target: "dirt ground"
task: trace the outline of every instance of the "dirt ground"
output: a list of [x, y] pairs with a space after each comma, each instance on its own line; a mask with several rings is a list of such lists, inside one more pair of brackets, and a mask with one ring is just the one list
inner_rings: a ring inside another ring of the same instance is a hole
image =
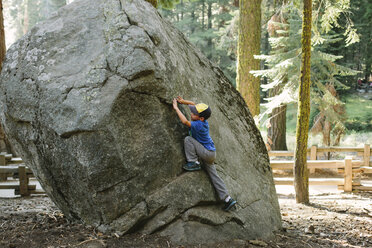
[[[283, 222], [283, 230], [275, 234], [274, 238], [270, 240], [234, 240], [229, 242], [201, 245], [194, 247], [307, 247], [311, 248], [318, 247], [372, 247], [372, 193], [355, 193], [349, 194], [337, 193], [310, 196], [311, 205], [296, 204], [293, 195], [278, 194]], [[120, 236], [116, 234], [106, 235], [99, 232], [92, 227], [85, 227], [78, 223], [70, 223], [56, 207], [47, 196], [33, 196], [20, 198], [0, 199], [0, 247], [50, 247], [88, 247], [92, 248], [107, 247], [175, 247], [167, 238], [154, 235], [128, 235]]]

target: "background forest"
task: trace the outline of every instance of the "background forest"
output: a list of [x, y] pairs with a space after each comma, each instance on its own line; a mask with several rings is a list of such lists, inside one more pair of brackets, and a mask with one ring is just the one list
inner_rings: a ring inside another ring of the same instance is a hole
[[[372, 3], [368, 0], [337, 0], [329, 1], [313, 1], [313, 18], [314, 22], [312, 30], [311, 81], [311, 103], [309, 144], [354, 146], [372, 142], [372, 86], [368, 85], [372, 79], [371, 75], [372, 53]], [[263, 0], [261, 6], [261, 32], [260, 53], [256, 57], [260, 61], [260, 70], [251, 71], [255, 76], [260, 78], [260, 115], [256, 117], [265, 140], [273, 150], [293, 149], [295, 141], [294, 135], [296, 127], [297, 101], [296, 92], [299, 82], [302, 15], [301, 1], [287, 1]], [[234, 86], [236, 86], [239, 0], [164, 0], [159, 2], [158, 7], [160, 14], [185, 34], [207, 57], [221, 68]], [[59, 8], [74, 0], [3, 0], [6, 42], [8, 47], [36, 24], [48, 18]]]

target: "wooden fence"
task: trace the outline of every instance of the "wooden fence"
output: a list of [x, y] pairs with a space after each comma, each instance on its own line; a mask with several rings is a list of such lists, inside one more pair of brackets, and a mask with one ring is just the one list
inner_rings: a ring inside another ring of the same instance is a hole
[[27, 196], [31, 194], [42, 194], [46, 193], [42, 190], [37, 190], [35, 185], [29, 185], [29, 179], [34, 176], [32, 171], [27, 167], [23, 164], [22, 158], [15, 158], [10, 154], [0, 153], [0, 181], [7, 181], [8, 177], [17, 177], [19, 180], [15, 183], [8, 183], [0, 184], [0, 189], [15, 189], [15, 195]]
[[[310, 159], [307, 162], [307, 166], [311, 173], [315, 171], [315, 169], [334, 169], [339, 173], [344, 175], [344, 178], [329, 178], [325, 179], [313, 178], [309, 178], [309, 185], [338, 185], [338, 188], [347, 192], [354, 190], [363, 190], [372, 191], [372, 187], [369, 187], [361, 185], [361, 175], [364, 173], [372, 173], [372, 165], [370, 160], [371, 152], [370, 144], [366, 144], [363, 148], [347, 147], [321, 147], [313, 146], [308, 149], [308, 155]], [[45, 193], [44, 191], [36, 189], [36, 185], [29, 185], [29, 178], [34, 177], [32, 171], [24, 165], [21, 158], [15, 158], [10, 154], [0, 153], [0, 181], [7, 180], [8, 176], [19, 177], [19, 183], [13, 184], [0, 184], [0, 189], [14, 189], [16, 194], [23, 196]], [[317, 160], [318, 156], [328, 152], [341, 152], [354, 153], [358, 156], [364, 158], [361, 160], [355, 160], [351, 157], [347, 157], [343, 160]], [[293, 169], [294, 161], [272, 160], [270, 163], [273, 170], [284, 170]], [[269, 151], [269, 157], [294, 157], [294, 152], [292, 151]], [[274, 178], [276, 185], [293, 185], [293, 179]]]
[[[370, 160], [371, 152], [370, 144], [366, 144], [363, 148], [343, 147], [329, 147], [319, 148], [315, 145], [308, 149], [308, 156], [311, 158], [306, 162], [311, 175], [316, 169], [333, 169], [344, 176], [344, 178], [329, 178], [325, 179], [313, 178], [309, 178], [309, 185], [338, 185], [338, 189], [343, 190], [346, 192], [350, 192], [353, 190], [361, 190], [372, 191], [372, 187], [369, 187], [361, 185], [361, 177], [363, 173], [372, 173], [372, 165]], [[318, 156], [328, 152], [341, 152], [354, 153], [358, 156], [364, 158], [361, 160], [353, 160], [353, 158], [349, 156], [342, 160], [317, 160]], [[293, 161], [271, 160], [270, 163], [273, 170], [284, 170], [293, 169], [294, 163]], [[294, 157], [294, 152], [292, 151], [269, 151], [269, 157]], [[275, 184], [280, 185], [293, 185], [293, 179], [288, 179], [274, 178]]]

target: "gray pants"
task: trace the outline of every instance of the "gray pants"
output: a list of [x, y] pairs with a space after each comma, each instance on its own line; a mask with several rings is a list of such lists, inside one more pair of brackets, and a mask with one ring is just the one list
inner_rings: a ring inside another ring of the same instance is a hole
[[204, 161], [205, 165], [204, 167], [209, 176], [214, 187], [220, 199], [222, 200], [226, 199], [229, 195], [226, 187], [222, 179], [218, 175], [214, 163], [216, 156], [216, 152], [207, 150], [205, 147], [196, 140], [190, 136], [187, 136], [184, 141], [185, 152], [187, 161], [190, 162], [194, 162], [198, 160], [198, 157]]

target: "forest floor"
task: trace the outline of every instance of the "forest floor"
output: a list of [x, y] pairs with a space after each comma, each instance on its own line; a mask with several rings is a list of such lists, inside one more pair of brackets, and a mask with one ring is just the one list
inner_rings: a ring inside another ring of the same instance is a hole
[[[283, 229], [270, 240], [235, 240], [227, 242], [196, 246], [194, 247], [307, 247], [311, 248], [320, 247], [372, 247], [372, 193], [325, 193], [316, 195], [310, 194], [311, 205], [296, 204], [293, 194], [281, 194], [279, 189], [278, 197], [281, 209]], [[34, 196], [30, 197], [0, 199], [0, 247], [50, 247], [88, 247], [92, 248], [107, 247], [175, 247], [167, 238], [154, 235], [128, 235], [120, 236], [116, 234], [106, 235], [99, 232], [92, 227], [85, 227], [81, 224], [69, 222], [47, 196]]]

